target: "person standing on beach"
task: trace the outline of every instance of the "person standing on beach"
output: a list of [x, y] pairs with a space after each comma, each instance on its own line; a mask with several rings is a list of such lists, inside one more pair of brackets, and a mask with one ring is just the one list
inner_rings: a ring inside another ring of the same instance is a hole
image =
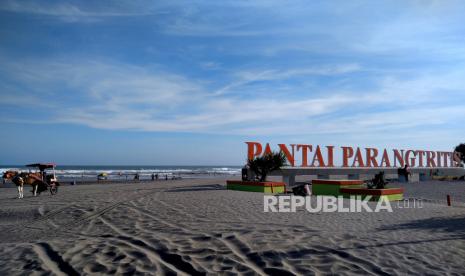
[[399, 176], [402, 176], [405, 181], [405, 182], [409, 182], [409, 175], [411, 174], [410, 171], [409, 167], [406, 163], [405, 166], [403, 168], [399, 168], [398, 171]]
[[409, 182], [409, 176], [411, 173], [408, 165], [406, 164], [404, 168], [405, 172], [406, 182]]
[[156, 180], [155, 179], [155, 174], [153, 172], [151, 176], [152, 181]]
[[158, 174], [159, 173], [155, 174], [155, 179], [158, 180], [159, 176]]
[[242, 176], [242, 180], [244, 181], [248, 181], [248, 172], [249, 168], [248, 165], [245, 165], [241, 170]]

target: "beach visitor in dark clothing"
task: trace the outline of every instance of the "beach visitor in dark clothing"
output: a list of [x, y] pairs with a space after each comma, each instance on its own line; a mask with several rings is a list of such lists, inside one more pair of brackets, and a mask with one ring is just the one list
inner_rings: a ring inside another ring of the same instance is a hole
[[406, 164], [403, 168], [399, 168], [398, 171], [398, 175], [404, 179], [405, 179], [405, 182], [409, 182], [409, 178], [410, 172], [409, 166]]
[[242, 176], [242, 180], [244, 181], [248, 181], [248, 168], [249, 170], [248, 166], [244, 166], [241, 170]]

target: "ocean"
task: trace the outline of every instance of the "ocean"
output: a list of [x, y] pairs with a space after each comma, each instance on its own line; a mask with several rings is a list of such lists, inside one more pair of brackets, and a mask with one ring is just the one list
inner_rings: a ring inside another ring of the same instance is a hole
[[[141, 180], [146, 179], [151, 179], [152, 174], [158, 174], [159, 178], [169, 177], [186, 178], [197, 178], [221, 176], [229, 176], [240, 175], [241, 171], [241, 166], [57, 166], [55, 172], [58, 179], [63, 181], [78, 180], [95, 180], [99, 174], [105, 173], [107, 175], [107, 179], [112, 179], [116, 180], [123, 179], [132, 179], [137, 173]], [[0, 174], [8, 170], [33, 171], [35, 170], [24, 166], [14, 165], [7, 165], [3, 166], [0, 166]]]

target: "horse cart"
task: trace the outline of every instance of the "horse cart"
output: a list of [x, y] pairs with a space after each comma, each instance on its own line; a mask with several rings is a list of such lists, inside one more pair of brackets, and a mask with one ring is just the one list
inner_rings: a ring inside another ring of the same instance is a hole
[[59, 182], [58, 181], [55, 173], [55, 169], [56, 165], [53, 163], [36, 163], [32, 164], [29, 164], [25, 166], [35, 168], [39, 170], [39, 177], [40, 175], [42, 182], [46, 185], [39, 186], [38, 191], [39, 193], [48, 189], [52, 195], [56, 194], [58, 191]]

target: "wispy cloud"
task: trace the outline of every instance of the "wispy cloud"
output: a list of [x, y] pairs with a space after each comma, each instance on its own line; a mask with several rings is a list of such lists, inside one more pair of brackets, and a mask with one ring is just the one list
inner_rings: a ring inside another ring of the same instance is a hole
[[[270, 97], [243, 99], [228, 94], [220, 95], [202, 82], [180, 75], [143, 67], [116, 63], [71, 60], [59, 61], [34, 60], [21, 62], [15, 61], [6, 62], [2, 72], [22, 84], [29, 94], [51, 106], [48, 113], [50, 122], [71, 123], [86, 125], [95, 128], [152, 131], [216, 133], [232, 133], [244, 135], [300, 134], [305, 133], [334, 134], [363, 133], [375, 131], [404, 131], [421, 126], [438, 126], [454, 122], [454, 118], [465, 115], [462, 104], [458, 102], [448, 107], [436, 104], [431, 96], [452, 98], [457, 97], [457, 93], [447, 94], [443, 87], [447, 82], [457, 89], [465, 88], [459, 74], [404, 80], [390, 78], [381, 80], [376, 90], [344, 91], [327, 91], [322, 95], [303, 94], [289, 99], [272, 97], [273, 87], [269, 86]], [[256, 77], [248, 77], [242, 74], [244, 79], [265, 81], [309, 74], [337, 74], [358, 70], [359, 66], [344, 66], [319, 69], [313, 68], [305, 70], [297, 69], [281, 72], [277, 71]], [[2, 97], [3, 103], [15, 104], [10, 94]]]
[[229, 92], [234, 89], [236, 89], [253, 82], [262, 81], [272, 81], [289, 79], [291, 78], [305, 76], [332, 76], [350, 73], [358, 71], [362, 68], [357, 64], [343, 64], [341, 65], [334, 65], [330, 66], [326, 65], [295, 69], [278, 70], [268, 69], [270, 70], [241, 71], [234, 73], [235, 79], [234, 81], [216, 91], [214, 95], [222, 95]]
[[109, 17], [122, 17], [146, 15], [151, 14], [146, 11], [120, 8], [116, 9], [112, 7], [105, 7], [100, 10], [90, 9], [86, 9], [74, 4], [59, 1], [57, 2], [41, 2], [26, 0], [27, 1], [5, 0], [0, 3], [0, 10], [11, 12], [54, 17], [63, 21], [70, 22], [75, 22], [79, 21], [88, 22], [94, 22]]
[[343, 65], [324, 66], [326, 65], [319, 66], [315, 66], [308, 68], [293, 69], [279, 70], [269, 70], [257, 72], [249, 71], [244, 71], [236, 73], [238, 77], [247, 81], [253, 81], [282, 79], [286, 79], [297, 76], [312, 75], [323, 76], [332, 75], [336, 75], [354, 72], [358, 71], [362, 68], [357, 64], [341, 64]]

